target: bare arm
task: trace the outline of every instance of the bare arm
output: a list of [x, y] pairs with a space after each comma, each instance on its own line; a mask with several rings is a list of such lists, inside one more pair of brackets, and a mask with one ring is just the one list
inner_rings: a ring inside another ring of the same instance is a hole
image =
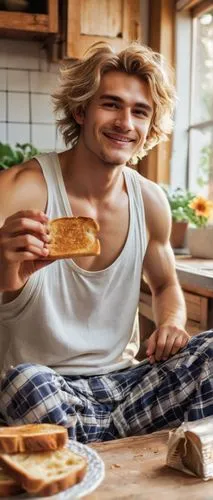
[[43, 211], [46, 205], [47, 193], [46, 187], [41, 170], [38, 166], [38, 162], [34, 159], [30, 160], [21, 165], [15, 166], [4, 171], [0, 171], [0, 227], [2, 226], [6, 218], [21, 210], [37, 209]]
[[8, 171], [0, 173], [0, 290], [6, 294], [15, 293], [24, 286], [30, 275], [36, 270], [45, 264], [39, 261], [49, 253], [45, 247], [48, 240], [48, 236], [45, 227], [47, 218], [44, 212], [47, 198], [46, 187], [42, 174], [35, 159], [21, 166], [13, 167]]
[[152, 183], [148, 183], [146, 188], [143, 192], [146, 210], [146, 217], [149, 236], [149, 242], [144, 262], [144, 274], [148, 282], [152, 292], [154, 317], [157, 328], [148, 341], [147, 354], [153, 360], [167, 359], [170, 354], [175, 354], [178, 350], [186, 345], [189, 337], [185, 330], [186, 316], [186, 309], [183, 294], [176, 275], [175, 262], [174, 256], [170, 244], [169, 239], [171, 228], [171, 219], [170, 210], [162, 190], [157, 186]]

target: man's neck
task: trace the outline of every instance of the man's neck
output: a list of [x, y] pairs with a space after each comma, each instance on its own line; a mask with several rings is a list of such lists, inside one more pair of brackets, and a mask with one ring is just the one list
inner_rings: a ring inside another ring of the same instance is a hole
[[84, 197], [88, 199], [101, 200], [113, 197], [119, 191], [123, 189], [123, 185], [124, 183], [122, 173], [123, 165], [115, 166], [106, 165], [101, 160], [94, 155], [86, 158], [86, 155], [82, 155], [81, 150], [76, 147], [60, 154], [59, 155], [64, 180], [68, 191], [79, 197]]

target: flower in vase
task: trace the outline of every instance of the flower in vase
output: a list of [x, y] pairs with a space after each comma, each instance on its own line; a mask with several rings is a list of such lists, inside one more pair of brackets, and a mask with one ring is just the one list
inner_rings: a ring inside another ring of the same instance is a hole
[[201, 196], [195, 196], [197, 197], [193, 198], [189, 204], [189, 208], [190, 207], [194, 213], [194, 214], [191, 221], [193, 224], [199, 227], [205, 226], [213, 212], [213, 202], [208, 200]]

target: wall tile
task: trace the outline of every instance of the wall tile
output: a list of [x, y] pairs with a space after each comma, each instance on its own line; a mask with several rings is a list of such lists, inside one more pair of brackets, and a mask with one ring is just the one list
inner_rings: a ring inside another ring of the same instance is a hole
[[59, 133], [56, 139], [55, 117], [53, 111], [53, 106], [50, 95], [58, 86], [59, 68], [59, 64], [51, 64], [48, 62], [46, 50], [44, 50], [42, 42], [8, 39], [0, 39], [0, 141], [9, 143], [14, 146], [17, 142], [24, 143], [30, 141], [42, 151], [48, 151], [56, 148], [56, 144], [59, 151], [66, 149], [62, 139]]
[[8, 121], [11, 122], [29, 122], [29, 97], [28, 93], [12, 92], [8, 92]]
[[15, 44], [13, 40], [6, 40], [6, 45], [5, 50], [6, 48], [7, 58], [6, 63], [8, 68], [27, 69], [32, 69], [39, 70], [39, 52], [40, 44], [39, 42], [35, 42], [16, 40]]
[[30, 88], [31, 92], [37, 92], [47, 94], [51, 94], [57, 86], [57, 75], [53, 74], [54, 73], [32, 71], [34, 72], [30, 72]]
[[48, 62], [47, 52], [41, 45], [39, 52], [39, 71], [48, 71], [48, 67], [49, 63]]
[[48, 65], [48, 71], [51, 73], [55, 74], [59, 74], [60, 66], [60, 64], [58, 63], [51, 63], [51, 61]]
[[49, 151], [55, 149], [56, 139], [56, 132], [55, 125], [54, 125], [32, 124], [32, 141], [33, 145], [39, 149], [41, 151]]
[[7, 141], [6, 127], [6, 123], [0, 123], [0, 142], [6, 143]]
[[45, 94], [31, 94], [31, 98], [32, 118], [32, 123], [53, 123], [55, 122], [55, 118], [53, 112], [53, 107], [50, 96]]
[[21, 123], [13, 124], [9, 123], [8, 126], [8, 143], [14, 147], [17, 142], [21, 144], [22, 144], [30, 142], [30, 131], [29, 126], [30, 125]]
[[0, 94], [0, 121], [1, 121], [5, 122], [6, 120], [6, 92], [1, 91]]
[[0, 69], [0, 90], [6, 90], [7, 86], [7, 71], [4, 69]]
[[29, 88], [29, 80], [28, 71], [8, 70], [8, 90], [11, 91], [24, 91], [28, 92]]
[[4, 39], [0, 39], [0, 67], [2, 68], [6, 68], [7, 64], [6, 63], [7, 55], [5, 47], [5, 41]]

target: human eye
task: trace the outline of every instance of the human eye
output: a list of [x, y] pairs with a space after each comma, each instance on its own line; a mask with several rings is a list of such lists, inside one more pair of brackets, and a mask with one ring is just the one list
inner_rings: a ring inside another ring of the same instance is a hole
[[107, 102], [103, 102], [103, 107], [111, 109], [118, 109], [119, 107], [117, 103], [110, 101], [112, 102], [108, 101]]
[[142, 118], [148, 118], [148, 113], [145, 109], [137, 108], [134, 111], [133, 109], [133, 113], [138, 116]]

